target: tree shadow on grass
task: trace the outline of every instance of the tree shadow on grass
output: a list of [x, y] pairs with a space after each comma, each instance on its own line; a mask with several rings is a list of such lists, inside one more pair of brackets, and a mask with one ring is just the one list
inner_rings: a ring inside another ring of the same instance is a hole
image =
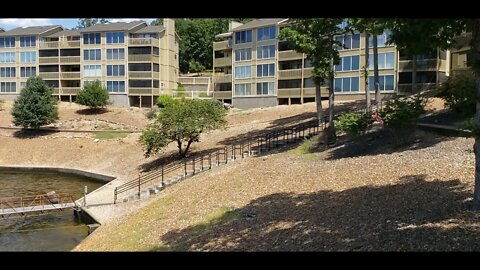
[[50, 129], [45, 128], [39, 129], [24, 129], [26, 128], [15, 131], [12, 135], [17, 138], [24, 139], [38, 138], [46, 136], [59, 132], [59, 131], [54, 128]]
[[108, 112], [109, 112], [108, 108], [97, 108], [95, 109], [91, 108], [87, 108], [85, 109], [80, 109], [76, 111], [77, 114], [86, 115], [91, 115], [104, 114]]
[[237, 251], [427, 251], [432, 250], [439, 251], [480, 251], [480, 228], [480, 214], [466, 210], [472, 195], [458, 179], [443, 181], [425, 181], [425, 175], [410, 175], [400, 178], [396, 184], [380, 186], [363, 186], [340, 191], [325, 190], [311, 193], [298, 194], [290, 193], [278, 193], [258, 198], [242, 208], [226, 212], [222, 215], [204, 223], [178, 230], [172, 230], [159, 238], [165, 245], [151, 249], [157, 251], [173, 250], [178, 251], [194, 250]]

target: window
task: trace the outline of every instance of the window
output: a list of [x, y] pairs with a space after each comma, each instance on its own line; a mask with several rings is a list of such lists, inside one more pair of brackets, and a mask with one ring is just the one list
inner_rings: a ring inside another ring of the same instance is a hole
[[124, 50], [123, 48], [120, 48], [116, 49], [107, 49], [107, 60], [123, 60], [125, 59], [125, 55]]
[[257, 59], [274, 58], [275, 56], [275, 45], [269, 45], [267, 46], [258, 46], [257, 49]]
[[235, 35], [235, 44], [238, 44], [252, 42], [252, 30], [248, 30], [246, 31], [236, 32]]
[[125, 74], [125, 66], [123, 65], [107, 65], [107, 76], [124, 76]]
[[107, 81], [107, 88], [108, 92], [116, 93], [121, 92], [121, 93], [125, 92], [125, 81]]
[[335, 78], [334, 83], [334, 91], [337, 92], [358, 92], [359, 90], [359, 77], [346, 77], [342, 78]]
[[15, 57], [15, 52], [3, 52], [1, 53], [0, 54], [0, 63], [14, 63], [16, 62]]
[[[392, 53], [378, 53], [378, 68], [381, 69], [393, 69], [395, 66], [395, 53], [391, 52]], [[371, 70], [375, 69], [374, 68], [373, 54], [370, 54], [369, 57], [369, 69]]]
[[258, 41], [262, 40], [275, 39], [276, 37], [276, 26], [268, 26], [270, 27], [266, 27], [257, 29], [257, 39]]
[[15, 67], [1, 67], [0, 70], [0, 77], [5, 78], [11, 78], [16, 77]]
[[106, 40], [107, 44], [111, 44], [124, 43], [124, 32], [107, 32], [106, 35]]
[[346, 71], [359, 70], [359, 56], [357, 55], [355, 56], [349, 56], [341, 57], [340, 59], [340, 63], [336, 65], [335, 66], [335, 71]]
[[36, 76], [36, 67], [21, 67], [21, 76], [19, 77], [24, 77], [29, 78], [35, 76]]
[[239, 49], [235, 50], [235, 60], [236, 62], [241, 61], [251, 60], [252, 56], [251, 55], [251, 48], [248, 48], [244, 49]]
[[235, 67], [235, 77], [236, 79], [247, 78], [251, 78], [251, 66], [241, 66], [239, 67]]
[[9, 93], [16, 92], [16, 83], [14, 82], [1, 82], [0, 85], [0, 92], [3, 93]]
[[235, 96], [246, 96], [251, 95], [251, 84], [235, 84]]
[[36, 61], [36, 51], [29, 51], [25, 52], [21, 52], [20, 58], [20, 62], [23, 63], [35, 63]]
[[36, 45], [36, 40], [35, 36], [21, 36], [20, 39], [20, 47], [35, 47]]
[[274, 76], [275, 74], [275, 64], [263, 64], [261, 65], [257, 65], [257, 77], [267, 77]]
[[87, 50], [84, 50], [84, 60], [89, 61], [101, 60], [101, 49], [91, 49]]
[[84, 77], [100, 77], [102, 76], [101, 65], [84, 65]]
[[[392, 45], [387, 45], [386, 43], [391, 33], [391, 31], [387, 30], [385, 30], [383, 34], [379, 35], [377, 35], [377, 47], [381, 47], [390, 46]], [[373, 37], [374, 36], [370, 35], [369, 40], [369, 47], [372, 48], [373, 48]]]
[[0, 37], [0, 48], [14, 48], [15, 46], [15, 38], [13, 37], [4, 37], [6, 38]]
[[273, 95], [274, 91], [274, 83], [272, 82], [263, 82], [261, 83], [257, 83], [257, 95]]
[[360, 34], [353, 34], [355, 35], [348, 34], [344, 34], [346, 35], [336, 36], [334, 40], [340, 42], [343, 46], [344, 47], [340, 47], [339, 50], [356, 49], [360, 47]]
[[[383, 76], [379, 76], [379, 87], [380, 91], [393, 91], [394, 89], [394, 76], [392, 75], [387, 75]], [[374, 92], [375, 90], [374, 80], [374, 76], [369, 76], [369, 90]]]
[[101, 44], [101, 34], [99, 33], [88, 33], [84, 34], [83, 35], [83, 44]]

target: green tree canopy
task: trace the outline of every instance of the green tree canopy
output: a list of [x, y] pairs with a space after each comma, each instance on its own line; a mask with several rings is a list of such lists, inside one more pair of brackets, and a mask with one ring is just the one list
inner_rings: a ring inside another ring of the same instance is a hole
[[90, 82], [85, 84], [83, 88], [78, 94], [75, 101], [78, 104], [84, 105], [90, 107], [90, 109], [95, 110], [102, 107], [106, 106], [108, 103], [109, 96], [108, 92], [106, 88], [102, 86], [99, 80], [95, 80], [94, 82]]
[[80, 29], [81, 29], [89, 27], [94, 25], [98, 23], [105, 23], [109, 22], [107, 19], [103, 18], [82, 18], [78, 20], [77, 27], [75, 28]]

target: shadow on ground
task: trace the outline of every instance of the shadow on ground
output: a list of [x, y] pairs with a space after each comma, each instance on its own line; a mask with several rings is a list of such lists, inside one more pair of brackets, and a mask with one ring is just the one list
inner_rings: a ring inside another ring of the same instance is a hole
[[425, 175], [411, 175], [400, 178], [398, 184], [383, 186], [366, 186], [340, 191], [323, 191], [305, 194], [279, 193], [258, 198], [242, 208], [227, 212], [221, 216], [209, 222], [179, 230], [172, 230], [159, 238], [165, 245], [152, 250], [208, 250], [225, 251], [229, 250], [246, 251], [429, 251], [480, 250], [480, 228], [480, 214], [466, 210], [471, 194], [459, 180], [439, 181], [425, 181]]
[[24, 139], [38, 138], [50, 135], [54, 133], [57, 133], [58, 131], [54, 129], [49, 130], [45, 129], [36, 130], [34, 129], [20, 129], [22, 130], [18, 130], [13, 133], [13, 136], [17, 138]]
[[89, 108], [85, 108], [87, 109], [81, 109], [76, 111], [76, 113], [83, 115], [92, 115], [103, 114], [108, 112], [110, 111], [106, 108], [99, 108], [95, 109]]

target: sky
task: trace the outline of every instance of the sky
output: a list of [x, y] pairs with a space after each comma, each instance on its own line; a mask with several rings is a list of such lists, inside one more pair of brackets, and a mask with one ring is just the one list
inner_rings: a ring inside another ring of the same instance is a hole
[[[47, 19], [49, 18], [42, 19], [38, 18], [32, 19], [26, 18], [16, 19], [14, 18], [10, 19], [4, 18], [0, 20], [0, 28], [3, 28], [5, 31], [13, 29], [13, 28], [30, 26], [51, 25], [62, 25], [66, 29], [70, 29], [76, 27], [78, 23], [78, 18], [67, 18], [63, 19], [59, 18], [53, 18]], [[149, 19], [143, 18], [145, 19], [133, 18], [117, 18], [113, 19], [109, 19], [110, 22], [128, 22], [136, 20], [143, 20], [149, 23], [155, 19]]]

